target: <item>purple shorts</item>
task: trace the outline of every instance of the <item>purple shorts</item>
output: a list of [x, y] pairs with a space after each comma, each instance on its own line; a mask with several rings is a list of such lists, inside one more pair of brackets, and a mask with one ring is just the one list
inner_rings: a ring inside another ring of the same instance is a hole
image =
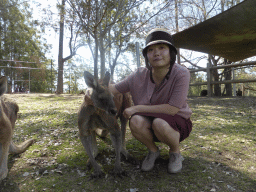
[[[136, 113], [133, 115], [138, 115], [147, 117], [152, 121], [156, 118], [160, 118], [166, 121], [172, 128], [180, 133], [180, 142], [187, 138], [192, 130], [192, 123], [190, 119], [191, 118], [186, 119], [184, 118], [179, 115], [174, 115], [174, 116], [166, 114], [158, 113]], [[159, 142], [159, 141], [154, 134], [154, 140], [155, 142]]]

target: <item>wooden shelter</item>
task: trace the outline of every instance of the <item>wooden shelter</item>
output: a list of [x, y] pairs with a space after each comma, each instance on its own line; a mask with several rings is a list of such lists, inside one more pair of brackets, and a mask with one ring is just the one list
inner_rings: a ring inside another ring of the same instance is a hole
[[173, 35], [174, 45], [178, 48], [182, 48], [210, 54], [222, 57], [231, 61], [235, 62], [249, 57], [256, 56], [256, 0], [246, 0], [241, 3], [216, 16], [209, 19], [185, 30], [177, 33]]

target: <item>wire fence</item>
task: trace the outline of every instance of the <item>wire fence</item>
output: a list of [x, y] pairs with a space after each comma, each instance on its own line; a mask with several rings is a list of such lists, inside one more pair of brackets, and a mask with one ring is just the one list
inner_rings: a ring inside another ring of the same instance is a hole
[[43, 92], [53, 92], [54, 90], [54, 81], [56, 74], [56, 72], [52, 69], [48, 69], [44, 66], [42, 68], [42, 64], [33, 62], [16, 61], [10, 60], [0, 60], [0, 75], [2, 76], [6, 76], [8, 80], [8, 84], [7, 91], [9, 93], [20, 93]]
[[[0, 60], [0, 76], [7, 76], [8, 80], [8, 93], [55, 93], [57, 84], [57, 75], [58, 71], [53, 68], [52, 61], [50, 66], [42, 68], [35, 62], [16, 61], [8, 60]], [[203, 71], [206, 72], [206, 81], [202, 82], [196, 82], [192, 81], [190, 85], [190, 91], [189, 96], [213, 96], [212, 90], [214, 85], [221, 84], [222, 93], [225, 88], [224, 84], [232, 84], [232, 88], [233, 90], [232, 95], [234, 96], [238, 95], [245, 96], [256, 96], [256, 75], [251, 79], [242, 79], [235, 76], [235, 70], [241, 69], [245, 67], [255, 67], [256, 61], [252, 61], [254, 62], [249, 62], [237, 64], [233, 64], [221, 66], [213, 66], [205, 68], [195, 69], [190, 69], [191, 74]], [[79, 80], [78, 76], [75, 71], [72, 72], [70, 67], [66, 72], [68, 77], [64, 78], [64, 85], [66, 85], [66, 93], [79, 93], [82, 91], [78, 89]], [[232, 79], [228, 80], [212, 81], [212, 70], [217, 69], [223, 69], [228, 67], [232, 72]], [[197, 90], [195, 91], [191, 91], [192, 89]]]

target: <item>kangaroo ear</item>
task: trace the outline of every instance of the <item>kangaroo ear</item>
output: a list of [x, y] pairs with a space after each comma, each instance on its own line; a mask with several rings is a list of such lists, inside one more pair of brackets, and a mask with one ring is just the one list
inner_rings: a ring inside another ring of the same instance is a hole
[[4, 94], [6, 92], [7, 88], [7, 78], [4, 76], [0, 78], [0, 96]]
[[95, 89], [96, 89], [97, 85], [97, 83], [94, 78], [94, 77], [90, 72], [86, 71], [84, 71], [84, 75], [85, 83], [86, 83], [88, 87]]
[[105, 76], [103, 80], [103, 84], [106, 86], [108, 86], [110, 79], [110, 73], [107, 71], [105, 74]]

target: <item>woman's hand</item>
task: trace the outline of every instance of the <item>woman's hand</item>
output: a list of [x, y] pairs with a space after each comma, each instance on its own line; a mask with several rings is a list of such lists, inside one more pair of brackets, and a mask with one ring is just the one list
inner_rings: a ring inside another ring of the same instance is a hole
[[136, 106], [131, 106], [133, 107], [126, 108], [123, 113], [124, 117], [128, 119], [134, 114], [139, 111], [136, 110]]

